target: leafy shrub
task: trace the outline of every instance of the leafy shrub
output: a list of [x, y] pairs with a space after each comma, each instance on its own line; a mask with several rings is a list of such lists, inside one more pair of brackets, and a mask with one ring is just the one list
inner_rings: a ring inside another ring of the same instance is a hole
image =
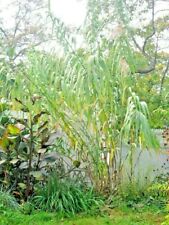
[[37, 194], [39, 195], [35, 196], [33, 201], [36, 207], [39, 209], [50, 211], [55, 211], [61, 214], [62, 215], [70, 215], [81, 212], [89, 212], [89, 210], [94, 209], [98, 209], [99, 205], [103, 203], [104, 202], [100, 199], [102, 198], [97, 198], [92, 188], [86, 188], [82, 185], [75, 182], [71, 179], [70, 178], [66, 179], [59, 179], [56, 173], [52, 173], [49, 177], [46, 186], [40, 188]]
[[165, 212], [165, 207], [167, 203], [168, 195], [168, 174], [164, 175], [161, 175], [155, 178], [153, 182], [152, 183], [148, 181], [145, 183], [141, 185], [138, 181], [134, 181], [131, 183], [126, 183], [120, 186], [116, 197], [113, 197], [112, 204], [114, 206], [118, 206], [125, 205], [132, 208], [137, 209], [152, 206], [157, 209], [160, 210], [164, 210]]
[[11, 209], [15, 209], [19, 208], [19, 205], [16, 200], [8, 191], [3, 191], [1, 188], [0, 193], [0, 209], [7, 209], [5, 208]]
[[[165, 221], [161, 224], [164, 225], [169, 225], [169, 213], [165, 218]], [[167, 206], [167, 212], [169, 212], [169, 203]]]
[[162, 223], [162, 225], [169, 225], [169, 215], [167, 215], [166, 218], [165, 222]]
[[[48, 125], [49, 121], [48, 115], [43, 111], [38, 108], [38, 100], [39, 96], [33, 95], [28, 103], [34, 108], [29, 109], [21, 100], [15, 98], [15, 107], [18, 107], [17, 111], [10, 110], [3, 112], [3, 115], [0, 115], [0, 185], [3, 185], [6, 189], [10, 189], [12, 194], [14, 194], [19, 201], [26, 200], [33, 195], [34, 191], [34, 186], [40, 181], [44, 181], [47, 170], [51, 168], [48, 164], [48, 160], [44, 157], [50, 152], [49, 148], [53, 148], [52, 147], [53, 142], [49, 143], [51, 133]], [[55, 162], [56, 158], [49, 157]], [[2, 105], [0, 101], [0, 111], [1, 111]], [[46, 167], [46, 171], [44, 174], [43, 172]]]
[[166, 203], [167, 203], [168, 195], [168, 181], [166, 177], [166, 179], [162, 178], [160, 178], [160, 179], [153, 183], [148, 189], [146, 194], [147, 198], [149, 195], [149, 199], [151, 199], [151, 202], [157, 205], [161, 208], [161, 207], [165, 207]]

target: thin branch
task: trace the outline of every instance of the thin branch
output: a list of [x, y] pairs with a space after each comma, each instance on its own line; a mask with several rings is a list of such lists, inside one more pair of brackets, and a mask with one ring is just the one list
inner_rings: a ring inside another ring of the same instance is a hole
[[1, 27], [0, 26], [0, 30], [3, 34], [7, 40], [9, 40], [8, 36], [5, 30]]
[[145, 55], [146, 53], [146, 47], [149, 40], [151, 38], [155, 35], [156, 31], [155, 26], [155, 4], [154, 0], [152, 0], [152, 23], [151, 21], [152, 25], [152, 28], [153, 30], [151, 34], [147, 36], [144, 42], [142, 51]]
[[22, 18], [20, 18], [17, 22], [18, 17], [19, 19], [19, 15], [21, 11], [21, 7], [19, 3], [19, 5], [18, 12], [16, 13], [15, 20], [16, 22], [17, 20], [16, 25], [14, 30], [13, 39], [15, 38], [18, 28], [20, 24]]
[[138, 43], [133, 35], [131, 35], [132, 40], [134, 43], [137, 49], [141, 51], [142, 53], [142, 48], [141, 47]]
[[145, 39], [142, 47], [138, 44], [134, 36], [134, 34], [132, 35], [131, 33], [131, 38], [136, 47], [143, 55], [148, 60], [149, 64], [148, 68], [142, 69], [137, 69], [136, 73], [145, 74], [149, 73], [155, 70], [157, 60], [158, 46], [159, 37], [157, 35], [157, 39], [156, 46], [154, 51], [154, 55], [152, 58], [151, 55], [146, 52], [146, 48], [149, 40], [156, 34], [155, 19], [155, 0], [152, 0], [152, 17], [151, 22], [152, 30], [151, 34], [148, 35]]
[[135, 71], [136, 73], [145, 74], [149, 73], [155, 70], [156, 65], [157, 61], [158, 46], [158, 39], [159, 41], [158, 37], [157, 37], [155, 50], [154, 55], [153, 61], [152, 59], [151, 62], [148, 68], [144, 69], [139, 69]]
[[162, 96], [162, 94], [164, 83], [167, 73], [169, 69], [169, 59], [168, 59], [166, 67], [163, 73], [163, 74], [160, 85], [160, 96]]
[[169, 8], [165, 9], [157, 10], [155, 13], [156, 16], [158, 13], [169, 11]]
[[[15, 61], [19, 56], [23, 56], [26, 52], [26, 51], [30, 49], [28, 46], [24, 48], [23, 48], [16, 54], [12, 60]], [[40, 46], [40, 45], [49, 41], [47, 38], [46, 40], [40, 41], [36, 43], [35, 43], [30, 47], [34, 47], [32, 48], [36, 47]], [[52, 40], [56, 40], [54, 39], [49, 39]]]
[[137, 73], [142, 74], [147, 74], [155, 70], [155, 66], [153, 65], [145, 69], [139, 69], [135, 72]]

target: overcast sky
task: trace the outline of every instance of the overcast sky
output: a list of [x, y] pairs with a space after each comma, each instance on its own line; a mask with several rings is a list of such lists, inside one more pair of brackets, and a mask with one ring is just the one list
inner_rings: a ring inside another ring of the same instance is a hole
[[51, 0], [51, 8], [52, 8], [54, 13], [64, 21], [64, 22], [73, 26], [80, 26], [84, 21], [86, 13], [86, 6], [87, 0]]
[[[75, 26], [79, 26], [83, 24], [85, 18], [86, 12], [86, 10], [87, 0], [51, 0], [51, 8], [54, 14], [62, 20], [68, 25]], [[10, 17], [13, 16], [14, 12], [10, 6], [10, 8], [7, 6], [15, 0], [0, 0], [0, 17], [1, 15], [4, 19], [5, 17], [8, 24], [9, 24], [11, 20]], [[5, 9], [6, 7], [7, 11], [3, 9]]]
[[[54, 14], [67, 24], [67, 25], [72, 26], [77, 26], [77, 27], [83, 24], [86, 15], [87, 1], [88, 0], [51, 0], [51, 8]], [[0, 17], [2, 17], [6, 19], [6, 22], [7, 26], [11, 24], [12, 23], [11, 16], [13, 16], [15, 12], [14, 11], [12, 8], [7, 8], [7, 11], [6, 11], [2, 9], [10, 3], [14, 1], [15, 0], [0, 0], [0, 8], [1, 12], [0, 13]], [[158, 10], [169, 9], [169, 0], [164, 2], [162, 1], [158, 1], [158, 4], [156, 4], [156, 10]], [[155, 15], [160, 15], [168, 13], [168, 11], [163, 11]], [[138, 21], [137, 23], [136, 19], [133, 25], [135, 26], [139, 26]], [[161, 45], [166, 45], [166, 43], [168, 47], [168, 41], [166, 41]]]
[[[83, 24], [86, 15], [87, 1], [88, 0], [51, 0], [51, 8], [54, 14], [62, 20], [68, 25], [75, 26], [79, 26]], [[9, 24], [10, 22], [10, 17], [14, 14], [14, 10], [12, 10], [12, 8], [7, 7], [8, 13], [3, 9], [15, 0], [0, 0], [0, 16], [2, 16], [6, 18]], [[156, 4], [156, 10], [166, 9], [168, 8], [169, 10], [169, 0], [168, 1], [158, 1]], [[158, 15], [161, 14], [169, 13], [164, 11], [160, 13], [158, 13]]]

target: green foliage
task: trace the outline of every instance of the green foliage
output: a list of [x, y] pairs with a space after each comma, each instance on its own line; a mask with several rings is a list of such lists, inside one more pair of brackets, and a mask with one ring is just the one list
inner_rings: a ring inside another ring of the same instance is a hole
[[[162, 225], [169, 225], [169, 216], [168, 214], [165, 218], [165, 222], [162, 223]], [[169, 203], [167, 206], [167, 211], [169, 214]]]
[[[65, 218], [59, 219], [57, 214], [56, 213], [52, 213], [39, 211], [35, 212], [31, 215], [24, 215], [23, 213], [11, 211], [7, 210], [5, 214], [0, 214], [0, 225], [55, 225], [70, 225], [74, 224], [79, 225], [84, 225], [88, 224], [93, 225], [97, 224], [100, 225], [108, 225], [106, 224], [113, 225], [159, 225], [164, 219], [164, 218], [163, 214], [147, 211], [139, 213], [130, 209], [123, 209], [119, 210], [111, 210], [108, 215], [101, 216], [97, 215], [93, 216], [85, 215], [86, 216], [81, 215], [77, 216], [74, 218]], [[168, 225], [167, 223], [164, 225]]]
[[72, 179], [59, 179], [59, 178], [56, 173], [53, 172], [48, 178], [46, 185], [39, 187], [33, 201], [35, 205], [38, 209], [49, 211], [57, 212], [63, 216], [68, 215], [74, 215], [75, 213], [84, 212], [88, 213], [92, 212], [92, 209], [98, 209], [103, 203], [101, 199], [101, 198], [96, 197], [96, 196], [92, 188], [86, 188], [76, 182]]
[[165, 209], [166, 205], [168, 201], [168, 174], [164, 175], [162, 175], [156, 178], [152, 184], [148, 187], [147, 192], [145, 192], [145, 194], [149, 200], [149, 204], [153, 204], [157, 206], [162, 209]]
[[117, 196], [112, 196], [112, 205], [116, 207], [120, 207], [120, 208], [124, 205], [130, 208], [132, 208], [139, 211], [143, 211], [146, 208], [150, 210], [153, 209], [157, 211], [167, 212], [166, 211], [166, 205], [168, 201], [168, 173], [166, 176], [162, 175], [158, 177], [157, 177], [151, 182], [148, 181], [148, 177], [146, 177], [145, 182], [144, 184], [138, 183], [140, 182], [135, 180], [131, 183], [124, 183], [119, 187], [118, 191]]
[[[76, 52], [70, 55], [69, 50], [65, 55], [63, 60], [54, 58], [52, 55], [40, 55], [35, 52], [30, 53], [30, 67], [25, 69], [28, 76], [23, 75], [23, 80], [18, 80], [18, 85], [22, 91], [24, 81], [25, 88], [31, 90], [32, 94], [36, 92], [41, 98], [42, 103], [51, 116], [54, 123], [61, 128], [69, 141], [70, 147], [72, 149], [80, 156], [80, 161], [83, 160], [89, 162], [93, 161], [88, 168], [88, 173], [98, 189], [103, 189], [108, 187], [112, 190], [113, 182], [110, 177], [106, 159], [102, 161], [101, 156], [105, 151], [110, 154], [109, 164], [112, 168], [116, 165], [116, 155], [120, 154], [119, 147], [122, 141], [127, 143], [131, 139], [131, 144], [144, 146], [158, 148], [158, 144], [150, 128], [148, 118], [148, 111], [146, 103], [140, 100], [136, 93], [131, 90], [129, 80], [130, 68], [128, 71], [122, 70], [121, 64], [125, 63], [125, 59], [131, 58], [130, 54], [124, 55], [127, 51], [127, 47], [124, 36], [110, 45], [107, 57], [102, 52], [105, 46], [100, 43], [98, 51], [90, 54], [87, 60], [82, 55], [77, 57]], [[63, 35], [62, 39], [67, 38]]]
[[28, 202], [24, 202], [22, 205], [21, 204], [19, 209], [22, 214], [27, 215], [31, 215], [33, 212], [35, 207], [34, 206], [31, 202], [27, 201]]
[[[42, 172], [41, 166], [42, 160], [42, 156], [44, 157], [48, 150], [49, 145], [45, 145], [49, 138], [50, 133], [47, 127], [49, 122], [46, 117], [46, 112], [38, 108], [36, 104], [39, 99], [39, 97], [35, 95], [31, 97], [31, 101], [30, 105], [26, 106], [21, 100], [15, 99], [15, 107], [18, 109], [13, 111], [11, 106], [8, 110], [3, 111], [3, 115], [1, 115], [0, 140], [1, 153], [0, 156], [0, 173], [1, 175], [0, 182], [6, 189], [10, 188], [12, 192], [17, 198], [21, 200], [26, 199], [33, 194], [34, 190], [34, 184], [45, 179], [45, 176]], [[50, 168], [45, 161], [45, 167]]]
[[159, 73], [156, 73], [144, 76], [137, 75], [133, 80], [134, 89], [138, 94], [141, 100], [146, 102], [149, 108], [150, 115], [151, 127], [156, 128], [160, 128], [161, 129], [169, 125], [168, 114], [169, 116], [168, 105], [168, 95], [167, 91], [163, 90], [163, 93], [162, 97], [159, 93], [160, 74], [160, 70]]
[[4, 191], [2, 188], [0, 191], [0, 211], [3, 210], [3, 211], [7, 209], [10, 210], [8, 209], [13, 209], [15, 210], [19, 208], [19, 205], [14, 197], [11, 195], [9, 191]]
[[[148, 40], [154, 36], [149, 36], [142, 51], [138, 53], [133, 46], [131, 38], [132, 30], [129, 25], [134, 15], [129, 15], [130, 9], [132, 13], [137, 5], [119, 0], [115, 0], [112, 8], [111, 1], [95, 0], [88, 3], [88, 12], [84, 27], [80, 29], [86, 45], [86, 49], [77, 49], [75, 36], [65, 24], [51, 13], [49, 0], [49, 16], [52, 27], [52, 35], [63, 48], [63, 57], [57, 57], [53, 54], [45, 53], [31, 49], [25, 61], [15, 70], [10, 69], [3, 61], [1, 73], [3, 78], [0, 84], [2, 92], [2, 98], [0, 104], [0, 113], [6, 112], [11, 113], [13, 109], [23, 114], [23, 118], [15, 118], [5, 115], [1, 116], [0, 139], [0, 145], [3, 153], [0, 155], [1, 181], [5, 186], [13, 188], [14, 194], [20, 198], [26, 199], [35, 193], [38, 183], [41, 182], [43, 187], [37, 192], [39, 196], [35, 196], [37, 207], [47, 210], [55, 210], [61, 213], [76, 213], [90, 209], [94, 200], [93, 192], [89, 190], [84, 190], [81, 186], [73, 184], [67, 179], [60, 180], [53, 174], [45, 184], [46, 178], [40, 166], [40, 161], [48, 149], [45, 145], [51, 131], [61, 130], [70, 153], [63, 152], [72, 159], [74, 168], [81, 168], [84, 164], [85, 175], [98, 191], [110, 194], [115, 191], [120, 180], [124, 164], [129, 158], [131, 169], [131, 177], [134, 173], [133, 168], [133, 153], [138, 147], [143, 148], [159, 149], [159, 144], [151, 129], [151, 125], [156, 128], [168, 125], [168, 86], [167, 69], [165, 74], [164, 66], [159, 65], [169, 56], [164, 54], [153, 54], [156, 46], [154, 42]], [[159, 63], [157, 71], [149, 76], [138, 76], [136, 68], [150, 66], [149, 58], [154, 58], [154, 55], [158, 58], [154, 60]], [[110, 40], [105, 34], [112, 21], [120, 23], [118, 33]], [[134, 196], [133, 202], [139, 201], [142, 196], [136, 187], [132, 186], [131, 193], [126, 191], [124, 197], [127, 201]], [[142, 37], [152, 34], [152, 27], [149, 23], [144, 29], [136, 32]], [[16, 53], [16, 48], [7, 47], [7, 56], [12, 59]], [[129, 150], [125, 159], [122, 155], [123, 144], [127, 144]], [[11, 109], [4, 99], [9, 99], [12, 103]], [[152, 193], [157, 191], [158, 186], [151, 189]], [[107, 9], [113, 9], [113, 13], [107, 13]], [[159, 21], [162, 26], [159, 33], [166, 27]], [[50, 168], [47, 164], [46, 171]], [[20, 167], [25, 163], [26, 167]], [[114, 14], [109, 18], [109, 14]]]

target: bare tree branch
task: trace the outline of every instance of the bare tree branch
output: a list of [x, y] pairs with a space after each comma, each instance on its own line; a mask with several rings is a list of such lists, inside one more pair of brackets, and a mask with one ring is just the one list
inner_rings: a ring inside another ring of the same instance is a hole
[[143, 53], [142, 51], [142, 47], [139, 45], [134, 36], [133, 34], [131, 37], [133, 42], [134, 42], [135, 45], [138, 50]]
[[165, 12], [169, 11], [169, 7], [168, 9], [164, 9], [158, 10], [155, 12], [155, 16], [156, 15], [161, 12]]
[[164, 84], [165, 79], [169, 69], [169, 58], [165, 69], [163, 73], [160, 85], [160, 96], [162, 96], [162, 92]]
[[[0, 27], [1, 42], [2, 42], [1, 48], [1, 52], [5, 54], [9, 61], [14, 64], [18, 64], [19, 62], [17, 59], [21, 60], [21, 57], [25, 55], [27, 51], [31, 46], [34, 47], [38, 46], [42, 43], [46, 42], [49, 38], [45, 29], [47, 26], [46, 21], [42, 19], [42, 16], [47, 15], [46, 5], [46, 1], [40, 0], [15, 0], [7, 7], [15, 7], [16, 11], [14, 17], [10, 18], [14, 21], [14, 25], [8, 27], [4, 22], [2, 17], [2, 24]], [[10, 50], [7, 53], [6, 49]], [[17, 60], [17, 62], [14, 61]]]
[[155, 2], [154, 1], [156, 0], [152, 0], [152, 23], [151, 21], [152, 25], [152, 29], [153, 29], [151, 34], [148, 36], [146, 38], [143, 45], [143, 49], [142, 51], [145, 55], [146, 53], [146, 47], [149, 40], [151, 38], [155, 35], [156, 31], [155, 26]]
[[[158, 39], [159, 41], [158, 37], [157, 37], [155, 50], [153, 59], [152, 59], [150, 64], [148, 68], [142, 69], [140, 69], [136, 70], [136, 73], [145, 74], [149, 73], [155, 70], [156, 65], [157, 61], [158, 46]], [[147, 55], [146, 52], [145, 54]]]
[[8, 35], [6, 31], [1, 27], [0, 26], [0, 30], [3, 34], [8, 41]]
[[[19, 3], [18, 9], [18, 13], [17, 11], [15, 19], [16, 23], [13, 36], [13, 40], [15, 38], [19, 25], [21, 21], [21, 19], [18, 19], [19, 17], [20, 11], [21, 13], [21, 7]], [[17, 18], [18, 20], [17, 22]]]

